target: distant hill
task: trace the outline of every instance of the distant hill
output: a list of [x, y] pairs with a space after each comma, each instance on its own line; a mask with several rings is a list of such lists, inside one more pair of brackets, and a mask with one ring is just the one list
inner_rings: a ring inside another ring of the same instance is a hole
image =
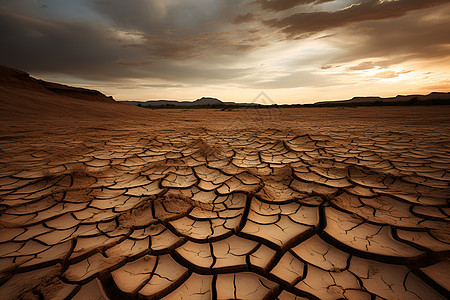
[[195, 106], [208, 106], [219, 105], [230, 106], [234, 105], [239, 106], [253, 106], [259, 104], [248, 103], [224, 102], [216, 98], [210, 97], [203, 97], [193, 101], [188, 101], [166, 100], [160, 100], [138, 101], [120, 101], [120, 102], [132, 105], [151, 106], [157, 107], [170, 106], [192, 107]]
[[450, 93], [442, 93], [434, 92], [427, 95], [399, 95], [395, 97], [384, 98], [378, 97], [355, 97], [351, 99], [347, 100], [329, 101], [323, 101], [314, 103], [314, 106], [362, 106], [385, 105], [421, 105], [446, 104], [450, 104]]
[[201, 108], [209, 106], [222, 107], [236, 106], [237, 107], [246, 107], [250, 106], [255, 107], [269, 107], [273, 106], [282, 107], [328, 107], [351, 106], [373, 106], [418, 105], [450, 105], [450, 93], [442, 93], [434, 92], [427, 95], [399, 95], [395, 97], [383, 98], [375, 96], [365, 97], [356, 97], [346, 100], [338, 100], [322, 101], [311, 104], [272, 105], [267, 105], [256, 103], [248, 103], [224, 102], [216, 98], [208, 97], [203, 97], [194, 101], [161, 100], [139, 101], [120, 101], [120, 102], [132, 105], [158, 108], [181, 107]]
[[33, 78], [26, 72], [4, 66], [0, 66], [0, 85], [19, 88], [36, 91], [53, 95], [65, 96], [68, 97], [88, 101], [95, 101], [115, 103], [116, 102], [110, 95], [109, 97], [96, 90], [74, 87], [56, 83], [49, 82]]
[[108, 96], [96, 90], [87, 89], [83, 88], [73, 87], [61, 84], [49, 82], [38, 80], [39, 83], [43, 85], [43, 87], [56, 94], [57, 95], [66, 96], [71, 98], [89, 101], [96, 101], [114, 103], [116, 102], [112, 96]]
[[[207, 97], [203, 97], [199, 99], [198, 99], [191, 103], [194, 105], [213, 105], [226, 104], [220, 100], [216, 98]], [[228, 104], [230, 104], [229, 102]]]
[[32, 77], [26, 72], [4, 66], [0, 66], [0, 119], [5, 120], [19, 120], [22, 118], [38, 118], [63, 117], [66, 119], [88, 117], [98, 118], [137, 115], [143, 114], [142, 110], [120, 103], [100, 92], [95, 90], [73, 87], [61, 84], [44, 81]]

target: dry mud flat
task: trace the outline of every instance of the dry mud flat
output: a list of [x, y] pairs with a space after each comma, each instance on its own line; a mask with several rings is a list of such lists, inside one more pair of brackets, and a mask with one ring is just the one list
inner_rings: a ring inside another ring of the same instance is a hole
[[2, 299], [30, 298], [59, 299], [216, 299], [446, 299], [450, 288], [449, 271], [450, 236], [449, 213], [450, 151], [449, 108], [403, 108], [320, 109], [238, 112], [224, 112], [208, 110], [182, 111], [149, 111], [149, 119], [70, 122], [60, 119], [24, 120], [2, 124], [0, 168], [0, 294]]

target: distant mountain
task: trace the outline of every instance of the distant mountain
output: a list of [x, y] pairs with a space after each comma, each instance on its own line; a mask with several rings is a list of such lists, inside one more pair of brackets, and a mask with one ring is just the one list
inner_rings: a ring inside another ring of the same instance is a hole
[[434, 92], [427, 95], [399, 95], [395, 97], [382, 98], [380, 97], [355, 97], [351, 99], [347, 100], [327, 101], [323, 101], [314, 103], [314, 106], [334, 106], [369, 105], [407, 105], [436, 104], [450, 104], [450, 93], [442, 93]]
[[151, 106], [159, 106], [157, 107], [166, 106], [180, 106], [180, 107], [199, 106], [225, 105], [248, 106], [259, 105], [254, 103], [244, 103], [228, 102], [224, 102], [216, 98], [208, 97], [203, 97], [194, 101], [187, 101], [165, 100], [160, 100], [138, 101], [118, 101], [120, 102], [132, 105]]

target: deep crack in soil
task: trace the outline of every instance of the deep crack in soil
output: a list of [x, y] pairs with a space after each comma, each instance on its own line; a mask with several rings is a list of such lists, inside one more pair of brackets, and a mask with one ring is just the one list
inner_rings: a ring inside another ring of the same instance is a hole
[[[368, 117], [367, 124], [343, 122], [330, 123], [329, 119], [304, 116], [300, 122], [294, 114], [276, 129], [260, 128], [220, 129], [210, 127], [208, 121], [203, 121], [204, 128], [171, 130], [157, 126], [149, 135], [146, 123], [97, 135], [89, 130], [81, 137], [62, 132], [53, 136], [29, 135], [19, 142], [12, 132], [0, 140], [0, 293], [3, 298], [84, 299], [88, 297], [119, 299], [370, 299], [444, 299], [449, 297], [450, 211], [450, 137], [448, 123], [433, 123], [433, 112], [411, 110], [404, 118], [410, 126], [405, 128], [392, 117], [392, 125], [376, 119], [377, 114]], [[219, 123], [226, 119], [225, 113], [215, 112]], [[428, 122], [418, 122], [419, 118], [428, 118]]]

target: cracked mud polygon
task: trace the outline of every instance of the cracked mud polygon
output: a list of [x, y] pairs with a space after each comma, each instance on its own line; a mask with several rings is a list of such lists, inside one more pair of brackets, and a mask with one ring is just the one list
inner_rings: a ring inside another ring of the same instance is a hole
[[[4, 125], [1, 139], [0, 178], [0, 294], [3, 299], [29, 298], [58, 299], [405, 299], [446, 299], [450, 288], [449, 273], [450, 122], [440, 108], [372, 108], [283, 109], [277, 121], [262, 122], [267, 128], [242, 123], [246, 112], [212, 110], [160, 111], [132, 120], [118, 119], [107, 124], [95, 120], [64, 125], [65, 120]], [[237, 118], [242, 120], [233, 127]]]

